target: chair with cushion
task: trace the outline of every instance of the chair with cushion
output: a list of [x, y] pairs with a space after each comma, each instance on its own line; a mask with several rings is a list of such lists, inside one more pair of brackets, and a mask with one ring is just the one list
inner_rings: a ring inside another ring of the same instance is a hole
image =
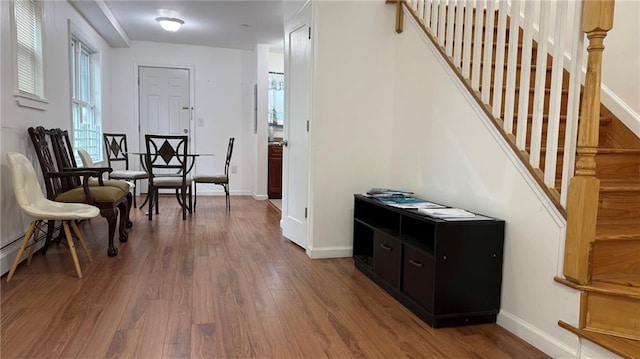
[[30, 265], [40, 229], [43, 221], [62, 221], [64, 231], [78, 277], [83, 278], [71, 232], [72, 229], [80, 244], [82, 249], [90, 262], [92, 258], [88, 250], [81, 232], [76, 225], [77, 220], [91, 219], [99, 215], [100, 211], [97, 207], [86, 204], [76, 203], [64, 203], [52, 201], [45, 198], [39, 183], [34, 169], [30, 161], [22, 153], [8, 152], [7, 157], [13, 180], [13, 185], [16, 201], [24, 213], [29, 216], [35, 218], [29, 225], [15, 259], [7, 277], [7, 283], [11, 280], [26, 248], [29, 244], [29, 241], [33, 235], [33, 242], [30, 246], [27, 262]]
[[[84, 168], [94, 168], [96, 167], [90, 154], [84, 149], [80, 148], [77, 152], [82, 162]], [[115, 184], [120, 188], [120, 184], [116, 184], [116, 181], [120, 181], [124, 182], [128, 185], [130, 190], [135, 188], [135, 184], [132, 182], [124, 180], [106, 180], [108, 181], [103, 181], [106, 185]], [[96, 185], [98, 181], [96, 178], [90, 178], [90, 185]], [[135, 196], [134, 201], [135, 203]]]
[[126, 134], [118, 133], [104, 133], [103, 136], [105, 147], [107, 155], [108, 167], [112, 167], [116, 162], [124, 162], [125, 166], [125, 169], [116, 169], [109, 174], [110, 179], [119, 179], [133, 182], [134, 186], [133, 191], [133, 207], [137, 209], [136, 196], [137, 179], [147, 179], [148, 175], [146, 171], [134, 170], [129, 170], [129, 160], [128, 155]]
[[[74, 156], [68, 131], [56, 128], [49, 131], [53, 149], [58, 168], [62, 170], [79, 170]], [[132, 184], [128, 182], [120, 180], [104, 180], [104, 174], [107, 174], [113, 170], [108, 167], [85, 166], [81, 169], [99, 171], [103, 174], [101, 178], [89, 177], [89, 186], [103, 185], [117, 187], [126, 193], [127, 201], [125, 214], [127, 228], [130, 228], [132, 224], [129, 218], [131, 205], [133, 198], [131, 191]], [[76, 187], [81, 185], [79, 178], [72, 177], [65, 180], [72, 181], [71, 186]]]
[[195, 190], [194, 199], [194, 212], [195, 212], [197, 200], [197, 183], [204, 183], [220, 185], [224, 188], [225, 193], [226, 207], [227, 211], [230, 211], [229, 184], [229, 178], [228, 174], [235, 138], [229, 138], [228, 146], [225, 163], [224, 174], [205, 174], [195, 175], [193, 179]]
[[[182, 214], [183, 220], [186, 220], [186, 212], [191, 213], [191, 179], [188, 175], [188, 169], [191, 167], [188, 165], [189, 157], [187, 153], [188, 147], [188, 137], [179, 135], [153, 135], [145, 134], [146, 153], [145, 158], [146, 168], [149, 173], [149, 201], [148, 216], [150, 221], [152, 218], [154, 205], [156, 209], [156, 214], [159, 214], [158, 195], [160, 189], [175, 189], [177, 199], [182, 208]], [[186, 202], [188, 197], [189, 203]]]
[[[50, 141], [54, 142], [56, 131], [48, 131], [40, 126], [36, 128], [30, 127], [28, 131], [38, 158], [44, 179], [48, 199], [58, 202], [69, 203], [81, 203], [90, 204], [99, 208], [101, 216], [105, 218], [109, 224], [108, 235], [109, 248], [107, 252], [109, 256], [116, 256], [118, 251], [113, 242], [119, 212], [120, 220], [119, 238], [121, 242], [127, 241], [128, 237], [125, 227], [128, 223], [128, 213], [129, 201], [126, 196], [130, 196], [128, 189], [124, 190], [117, 186], [106, 186], [102, 180], [102, 174], [111, 169], [81, 169], [62, 166], [61, 168], [57, 168], [49, 145]], [[88, 178], [92, 176], [98, 178], [98, 184], [90, 187]], [[46, 251], [47, 241], [42, 251]]]

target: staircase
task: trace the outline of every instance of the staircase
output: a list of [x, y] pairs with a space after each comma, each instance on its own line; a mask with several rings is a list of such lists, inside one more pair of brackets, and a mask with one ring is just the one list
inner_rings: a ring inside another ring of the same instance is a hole
[[[640, 139], [604, 106], [600, 104], [597, 149], [595, 157], [595, 177], [599, 182], [595, 235], [593, 239], [586, 238], [586, 277], [581, 278], [572, 271], [574, 256], [565, 256], [565, 278], [554, 279], [581, 292], [580, 319], [577, 327], [559, 320], [560, 326], [621, 356], [631, 358], [640, 358]], [[482, 100], [483, 78], [479, 78], [479, 88], [475, 89], [471, 86], [472, 78], [466, 78], [467, 86], [507, 140], [525, 161], [531, 155], [535, 82], [537, 71], [546, 71], [546, 94], [543, 105], [542, 135], [539, 168], [526, 164], [561, 212], [572, 216], [571, 202], [565, 206], [560, 202], [562, 168], [564, 164], [564, 151], [560, 147], [557, 152], [555, 185], [545, 186], [544, 173], [549, 113], [552, 55], [547, 56], [547, 68], [536, 68], [537, 43], [533, 41], [531, 63], [532, 71], [529, 83], [528, 122], [525, 131], [526, 144], [523, 150], [515, 144], [519, 129], [514, 123], [512, 132], [502, 127], [505, 111], [503, 100], [499, 118], [493, 117], [490, 105], [499, 90], [503, 99], [507, 91], [506, 80], [504, 87], [496, 89], [492, 85], [498, 68], [502, 68], [506, 74], [509, 64], [505, 55], [503, 63], [496, 63], [497, 36], [493, 36], [493, 46], [487, 46], [483, 41], [481, 49], [493, 49], [491, 64], [485, 63], [484, 51], [480, 59], [480, 67], [491, 66], [489, 103]], [[402, 2], [396, 4], [400, 10], [403, 4], [423, 27], [428, 36], [447, 58], [452, 68], [465, 78], [461, 66], [452, 59], [451, 52], [446, 50], [442, 38], [448, 38], [450, 42], [455, 36], [448, 37], [447, 32], [455, 28], [447, 25], [450, 20], [464, 18], [449, 13], [452, 9], [456, 15], [461, 7], [447, 6], [447, 1], [441, 1], [439, 10], [446, 12], [439, 20], [445, 19], [445, 36], [432, 34], [420, 13], [427, 10], [418, 10], [418, 2]], [[476, 26], [475, 9], [472, 17], [473, 39], [476, 31], [482, 31], [484, 40], [487, 30], [496, 32], [498, 21], [498, 9], [492, 17], [484, 11], [482, 28]], [[520, 70], [523, 65], [522, 60], [523, 28], [519, 30], [516, 88], [516, 99], [520, 91]], [[560, 105], [562, 114], [566, 112], [568, 101], [569, 73], [564, 69]], [[563, 143], [566, 132], [566, 116], [560, 115], [558, 143]], [[486, 27], [487, 18], [494, 18], [496, 23]], [[515, 101], [513, 113], [518, 113], [518, 101]], [[567, 251], [573, 253], [573, 249], [568, 240]], [[449, 49], [456, 46], [447, 44]]]

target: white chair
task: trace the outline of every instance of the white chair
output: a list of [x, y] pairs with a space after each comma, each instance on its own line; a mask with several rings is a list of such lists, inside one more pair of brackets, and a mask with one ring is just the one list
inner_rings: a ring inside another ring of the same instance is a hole
[[81, 248], [91, 263], [92, 259], [82, 235], [75, 222], [79, 220], [94, 218], [100, 214], [100, 210], [96, 207], [87, 204], [75, 203], [65, 203], [48, 200], [44, 195], [40, 186], [34, 169], [30, 161], [21, 153], [9, 152], [7, 156], [9, 167], [12, 174], [15, 197], [23, 212], [27, 215], [35, 218], [29, 226], [7, 277], [7, 283], [11, 280], [30, 239], [33, 234], [33, 242], [30, 247], [27, 264], [31, 262], [41, 225], [43, 221], [62, 221], [64, 231], [78, 277], [82, 279], [82, 275], [70, 227], [78, 238]]
[[[84, 168], [91, 168], [96, 167], [91, 156], [87, 151], [81, 148], [77, 150], [77, 151], [82, 162]], [[124, 182], [128, 184], [130, 189], [134, 189], [134, 194], [135, 192], [135, 183], [129, 181], [118, 179], [113, 180], [106, 180], [102, 182], [106, 185], [110, 185], [115, 182], [111, 181], [119, 181]], [[98, 183], [97, 178], [91, 177], [89, 184], [92, 185], [97, 185]], [[134, 203], [135, 201], [135, 195], [134, 196]]]

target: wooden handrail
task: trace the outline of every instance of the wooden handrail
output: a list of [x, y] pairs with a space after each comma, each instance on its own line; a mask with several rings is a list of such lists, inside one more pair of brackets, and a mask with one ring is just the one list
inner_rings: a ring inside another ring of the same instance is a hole
[[595, 157], [597, 153], [599, 130], [600, 104], [603, 41], [613, 24], [614, 0], [584, 0], [583, 5], [583, 16], [582, 29], [589, 39], [587, 69], [582, 100], [581, 115], [578, 132], [577, 159], [575, 175], [571, 180], [569, 187], [567, 207], [567, 236], [565, 245], [564, 274], [569, 280], [582, 284], [587, 284], [590, 280], [589, 266], [592, 244], [595, 240], [600, 181], [595, 175]]

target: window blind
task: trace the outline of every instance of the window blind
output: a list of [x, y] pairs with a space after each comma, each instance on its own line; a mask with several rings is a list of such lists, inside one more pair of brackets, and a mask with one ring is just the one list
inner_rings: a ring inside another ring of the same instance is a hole
[[43, 81], [42, 40], [42, 18], [39, 6], [35, 0], [15, 0], [14, 4], [15, 8], [15, 14], [16, 30], [18, 91], [22, 93], [32, 94], [42, 98], [43, 96]]

